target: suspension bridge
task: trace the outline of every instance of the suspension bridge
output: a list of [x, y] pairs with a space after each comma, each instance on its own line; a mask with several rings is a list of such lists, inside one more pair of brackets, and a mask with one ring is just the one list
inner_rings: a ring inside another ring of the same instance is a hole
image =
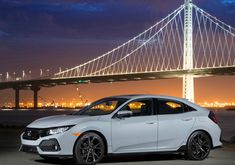
[[235, 29], [211, 15], [193, 3], [192, 0], [185, 0], [184, 4], [143, 32], [110, 51], [96, 58], [75, 67], [58, 72], [49, 77], [14, 81], [10, 79], [0, 82], [0, 89], [14, 88], [15, 92], [15, 107], [19, 108], [19, 91], [23, 89], [30, 89], [34, 91], [34, 107], [37, 108], [37, 94], [41, 87], [52, 87], [58, 85], [76, 84], [85, 83], [94, 83], [143, 80], [148, 80], [170, 78], [183, 78], [183, 97], [194, 102], [194, 78], [199, 77], [218, 75], [235, 75]]

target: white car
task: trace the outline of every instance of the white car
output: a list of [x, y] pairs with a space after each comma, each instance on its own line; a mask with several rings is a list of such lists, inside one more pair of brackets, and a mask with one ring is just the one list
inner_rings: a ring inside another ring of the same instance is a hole
[[77, 112], [71, 115], [64, 115], [52, 116], [39, 119], [29, 124], [21, 136], [21, 151], [28, 152], [36, 152], [42, 157], [46, 159], [54, 157], [58, 158], [73, 157], [78, 164], [94, 164], [100, 161], [105, 155], [112, 154], [129, 153], [160, 152], [168, 151], [177, 152], [184, 152], [188, 159], [202, 160], [207, 157], [211, 149], [222, 145], [220, 140], [221, 134], [221, 130], [217, 124], [216, 118], [213, 112], [203, 108], [184, 99], [166, 96], [146, 95], [125, 95], [121, 96], [108, 97], [97, 101]]

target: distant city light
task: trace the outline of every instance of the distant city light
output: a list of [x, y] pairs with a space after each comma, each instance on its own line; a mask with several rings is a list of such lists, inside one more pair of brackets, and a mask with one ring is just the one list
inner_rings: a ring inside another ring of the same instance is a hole
[[210, 108], [220, 108], [231, 107], [235, 107], [235, 102], [221, 102], [216, 101], [212, 102], [202, 102], [204, 103], [199, 102], [198, 104], [203, 107]]
[[[85, 106], [90, 105], [90, 102], [85, 103], [83, 102], [77, 102], [74, 100], [72, 101], [65, 102], [67, 101], [60, 102], [56, 102], [52, 104], [51, 102], [38, 102], [38, 108], [46, 108], [50, 107], [57, 108], [80, 108]], [[204, 101], [206, 102], [198, 102], [197, 104], [203, 107], [208, 108], [226, 108], [235, 107], [235, 102], [221, 102], [217, 101], [211, 102]], [[20, 107], [22, 108], [29, 109], [34, 107], [33, 104], [33, 102], [20, 102]], [[6, 108], [10, 109], [14, 108], [14, 103], [10, 102], [7, 102], [2, 105], [2, 108]], [[135, 107], [137, 107], [137, 105], [131, 104], [129, 105]]]

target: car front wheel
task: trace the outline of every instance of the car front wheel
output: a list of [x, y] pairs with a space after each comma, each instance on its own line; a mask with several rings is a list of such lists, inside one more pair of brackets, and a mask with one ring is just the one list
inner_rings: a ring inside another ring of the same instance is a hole
[[206, 158], [209, 155], [211, 147], [211, 141], [209, 137], [205, 132], [201, 131], [196, 131], [189, 137], [187, 145], [187, 157], [192, 160], [202, 160]]
[[103, 139], [97, 134], [92, 132], [88, 132], [88, 133], [83, 134], [78, 140], [75, 145], [74, 152], [74, 157], [75, 161], [79, 164], [86, 165], [92, 165], [97, 163], [101, 161], [101, 160], [104, 156], [105, 151], [105, 147]]

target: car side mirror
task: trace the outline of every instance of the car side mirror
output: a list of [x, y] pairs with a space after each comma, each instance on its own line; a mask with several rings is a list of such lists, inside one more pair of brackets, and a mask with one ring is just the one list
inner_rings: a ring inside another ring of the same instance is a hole
[[133, 112], [129, 110], [121, 110], [123, 111], [118, 111], [116, 117], [119, 118], [124, 118], [131, 117], [133, 114]]

